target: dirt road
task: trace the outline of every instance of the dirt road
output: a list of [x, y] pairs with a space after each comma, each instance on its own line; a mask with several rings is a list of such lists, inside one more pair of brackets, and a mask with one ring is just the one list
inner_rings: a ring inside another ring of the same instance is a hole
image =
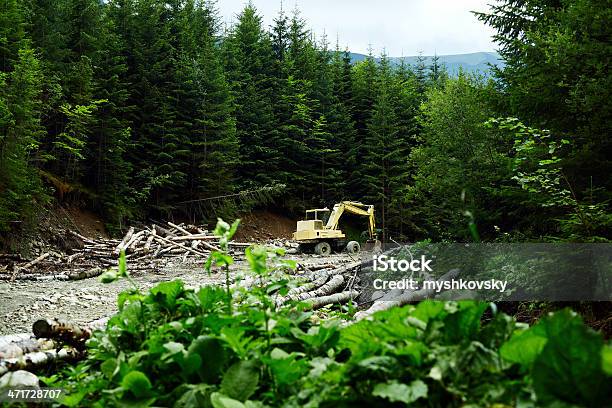
[[[77, 281], [32, 281], [0, 282], [0, 335], [13, 333], [30, 332], [33, 322], [42, 318], [60, 318], [79, 323], [86, 323], [109, 315], [116, 311], [116, 298], [120, 292], [131, 287], [125, 279], [109, 284], [102, 284], [95, 278]], [[204, 285], [217, 284], [224, 281], [224, 275], [218, 273], [210, 275], [203, 269], [203, 262], [182, 264], [178, 261], [155, 272], [135, 272], [131, 275], [141, 290], [145, 290], [160, 282], [176, 279], [182, 279], [188, 287], [197, 288]], [[289, 258], [310, 264], [325, 263], [347, 257], [344, 255], [333, 255], [329, 257], [322, 257], [294, 255]], [[234, 265], [234, 269], [246, 269], [246, 262], [240, 261]]]

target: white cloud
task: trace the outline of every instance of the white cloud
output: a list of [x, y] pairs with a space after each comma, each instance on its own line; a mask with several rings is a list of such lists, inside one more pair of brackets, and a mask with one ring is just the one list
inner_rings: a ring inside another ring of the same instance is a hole
[[[493, 51], [495, 47], [491, 40], [492, 30], [476, 19], [470, 10], [487, 11], [488, 5], [496, 0], [360, 0], [285, 0], [282, 7], [289, 12], [297, 5], [301, 13], [315, 33], [319, 37], [325, 32], [333, 46], [338, 38], [341, 48], [347, 47], [354, 52], [366, 53], [370, 43], [376, 55], [384, 48], [389, 56], [413, 55], [422, 50], [427, 56], [436, 53], [440, 55], [465, 53], [483, 51]], [[269, 27], [280, 10], [281, 0], [252, 0], [264, 20], [264, 24]], [[246, 4], [245, 0], [219, 0], [217, 4], [223, 21], [230, 23]]]

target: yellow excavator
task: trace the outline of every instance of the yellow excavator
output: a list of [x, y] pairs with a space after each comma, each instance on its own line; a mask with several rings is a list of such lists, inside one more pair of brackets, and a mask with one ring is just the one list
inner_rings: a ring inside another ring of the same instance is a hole
[[339, 252], [345, 251], [351, 254], [357, 254], [361, 249], [359, 242], [355, 241], [351, 241], [347, 243], [345, 234], [339, 228], [339, 222], [341, 217], [345, 212], [368, 217], [369, 224], [368, 229], [369, 237], [368, 244], [373, 244], [377, 243], [375, 225], [374, 206], [350, 201], [344, 201], [335, 204], [332, 211], [327, 208], [307, 210], [305, 220], [298, 221], [296, 230], [293, 234], [293, 239], [299, 243], [301, 252], [313, 252], [319, 255], [330, 255], [332, 251]]

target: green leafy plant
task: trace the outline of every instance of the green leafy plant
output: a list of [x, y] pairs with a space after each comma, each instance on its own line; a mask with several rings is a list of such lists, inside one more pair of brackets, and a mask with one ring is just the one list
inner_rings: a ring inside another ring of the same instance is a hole
[[205, 268], [210, 275], [213, 264], [214, 265], [223, 268], [225, 272], [225, 282], [227, 297], [226, 299], [227, 303], [228, 312], [231, 313], [231, 308], [232, 298], [230, 288], [230, 274], [229, 267], [233, 262], [233, 258], [228, 255], [229, 246], [229, 242], [236, 232], [241, 219], [237, 219], [231, 226], [223, 220], [219, 218], [216, 226], [213, 232], [215, 236], [219, 238], [219, 243], [220, 251], [212, 251], [209, 256], [205, 264]]
[[[599, 334], [586, 327], [575, 313], [565, 310], [547, 316], [531, 328], [502, 313], [492, 304], [470, 301], [426, 301], [377, 313], [372, 320], [354, 322], [329, 319], [319, 323], [298, 303], [289, 302], [277, 307], [276, 296], [283, 295], [293, 283], [286, 269], [296, 266], [283, 258], [283, 250], [254, 246], [245, 251], [252, 279], [246, 289], [211, 286], [188, 290], [181, 281], [162, 282], [145, 293], [132, 290], [120, 294], [118, 301], [119, 312], [111, 318], [105, 330], [95, 332], [88, 343], [88, 359], [48, 379], [48, 385], [65, 387], [67, 394], [59, 403], [68, 406], [99, 406], [250, 407], [283, 406], [289, 407], [406, 405], [429, 407], [506, 406], [601, 406], [610, 399], [611, 347]], [[104, 275], [108, 281], [128, 276], [123, 255], [118, 270]], [[219, 237], [231, 237], [232, 226], [220, 222]], [[232, 261], [220, 256], [218, 266], [227, 270]], [[228, 293], [235, 302], [231, 310], [227, 307]], [[227, 241], [219, 246], [227, 250]]]

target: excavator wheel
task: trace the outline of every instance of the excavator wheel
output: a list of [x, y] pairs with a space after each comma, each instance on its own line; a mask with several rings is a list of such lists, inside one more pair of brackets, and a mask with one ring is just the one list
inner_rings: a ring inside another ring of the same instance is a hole
[[350, 241], [347, 245], [345, 250], [346, 250], [347, 253], [352, 254], [358, 254], [360, 251], [360, 244], [356, 241]]
[[314, 250], [315, 254], [320, 255], [326, 256], [331, 254], [331, 245], [327, 242], [320, 242], [315, 245]]

